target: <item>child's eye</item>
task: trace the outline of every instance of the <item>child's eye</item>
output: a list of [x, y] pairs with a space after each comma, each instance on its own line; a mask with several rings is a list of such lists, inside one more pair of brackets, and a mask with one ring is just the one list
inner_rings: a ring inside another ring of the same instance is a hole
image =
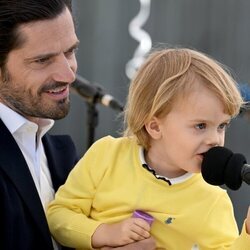
[[206, 128], [206, 124], [205, 123], [202, 123], [198, 124], [195, 126], [196, 128], [201, 130]]
[[226, 130], [229, 126], [231, 124], [227, 123], [223, 123], [221, 124], [220, 124], [218, 128], [220, 129], [218, 130]]

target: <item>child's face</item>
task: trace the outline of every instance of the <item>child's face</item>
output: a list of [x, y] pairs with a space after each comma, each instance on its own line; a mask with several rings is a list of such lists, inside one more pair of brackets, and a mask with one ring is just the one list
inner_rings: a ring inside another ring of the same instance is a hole
[[161, 119], [157, 118], [152, 119], [146, 126], [147, 130], [151, 136], [151, 147], [146, 156], [149, 164], [153, 168], [160, 174], [164, 175], [171, 178], [179, 176], [187, 172], [200, 172], [201, 163], [203, 159], [203, 155], [202, 154], [212, 147], [217, 146], [224, 146], [224, 141], [225, 131], [230, 119], [230, 115], [224, 113], [224, 105], [216, 95], [201, 84], [197, 84], [197, 88], [185, 98], [181, 98], [174, 106], [170, 113]]

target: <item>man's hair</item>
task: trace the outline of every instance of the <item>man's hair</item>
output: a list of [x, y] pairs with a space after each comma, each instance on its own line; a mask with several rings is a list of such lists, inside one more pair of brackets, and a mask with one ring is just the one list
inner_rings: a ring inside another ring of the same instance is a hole
[[152, 52], [139, 70], [130, 85], [125, 112], [125, 130], [124, 135], [133, 137], [137, 139], [138, 143], [146, 149], [150, 148], [150, 138], [145, 128], [145, 124], [154, 117], [163, 117], [170, 112], [177, 99], [184, 98], [195, 88], [194, 83], [198, 81], [214, 93], [222, 102], [226, 113], [233, 117], [237, 115], [243, 102], [242, 98], [238, 89], [237, 85], [225, 67], [221, 64], [203, 53], [194, 50], [183, 48], [175, 48], [171, 49], [164, 49]]
[[53, 19], [60, 15], [67, 7], [71, 12], [71, 0], [0, 0], [0, 70], [3, 70], [9, 53], [13, 50], [19, 48], [23, 43], [22, 37], [19, 32], [19, 27], [23, 24], [31, 22], [44, 20]]

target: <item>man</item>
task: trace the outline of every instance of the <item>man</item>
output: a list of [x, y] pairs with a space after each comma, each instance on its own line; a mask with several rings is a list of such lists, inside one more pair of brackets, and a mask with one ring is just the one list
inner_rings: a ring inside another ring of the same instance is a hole
[[[52, 127], [55, 120], [65, 117], [69, 110], [69, 86], [75, 79], [77, 64], [75, 56], [75, 51], [79, 43], [75, 30], [71, 12], [71, 0], [0, 0], [0, 203], [0, 250], [47, 250], [58, 249], [58, 245], [51, 238], [44, 212], [49, 202], [53, 199], [55, 191], [64, 183], [70, 170], [78, 160], [73, 142], [68, 136], [52, 136], [46, 133]], [[152, 240], [147, 240], [124, 248], [127, 249], [152, 249]]]
[[61, 0], [0, 0], [0, 203], [0, 250], [49, 250], [56, 249], [57, 245], [51, 238], [44, 212], [48, 203], [54, 198], [54, 193], [60, 185], [64, 183], [69, 172], [77, 161], [76, 151], [72, 140], [67, 136], [51, 136], [46, 133], [52, 126], [55, 120], [65, 117], [69, 110], [69, 86], [74, 81], [77, 68], [75, 52], [79, 42], [77, 38], [71, 13], [71, 1]]

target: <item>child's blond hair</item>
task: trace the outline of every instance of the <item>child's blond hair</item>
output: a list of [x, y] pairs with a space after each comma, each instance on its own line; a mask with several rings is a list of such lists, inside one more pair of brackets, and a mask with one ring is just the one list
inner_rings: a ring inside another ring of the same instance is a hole
[[150, 148], [149, 141], [149, 136], [144, 126], [152, 117], [163, 117], [169, 113], [177, 98], [183, 95], [183, 97], [192, 90], [192, 85], [195, 79], [199, 79], [205, 86], [216, 94], [225, 106], [225, 112], [232, 117], [237, 115], [243, 103], [242, 97], [234, 80], [223, 65], [203, 53], [194, 50], [183, 48], [173, 48], [169, 49], [164, 49], [152, 52], [137, 73], [130, 85], [128, 97], [124, 115], [124, 120], [126, 128], [124, 134], [126, 136], [133, 136], [137, 139], [138, 143], [146, 149]]

